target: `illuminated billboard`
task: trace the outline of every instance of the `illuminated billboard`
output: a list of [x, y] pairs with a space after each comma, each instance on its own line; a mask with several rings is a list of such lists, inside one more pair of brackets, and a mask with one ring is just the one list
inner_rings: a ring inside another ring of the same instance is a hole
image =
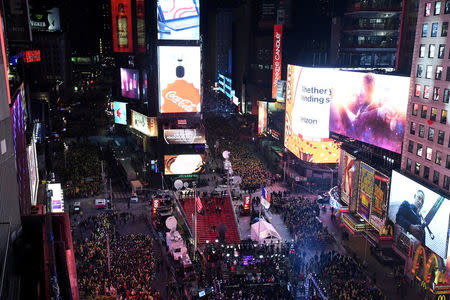
[[136, 0], [136, 21], [137, 43], [137, 48], [138, 52], [143, 53], [147, 52], [146, 51], [146, 46], [145, 25], [145, 5], [144, 0]]
[[370, 215], [369, 223], [373, 225], [376, 229], [380, 230], [384, 225], [386, 217], [388, 201], [389, 178], [383, 174], [375, 170], [374, 181], [374, 187]]
[[438, 194], [424, 186], [395, 171], [392, 174], [388, 218], [399, 226], [397, 227], [402, 230], [408, 235], [414, 236], [426, 246], [439, 256], [445, 259], [447, 257], [446, 248], [448, 241], [448, 228], [450, 212], [450, 200]]
[[148, 117], [142, 114], [132, 110], [130, 110], [131, 114], [131, 127], [144, 134], [148, 136], [154, 137], [158, 135], [157, 128], [157, 122], [156, 117]]
[[341, 143], [335, 141], [331, 139], [320, 141], [309, 141], [298, 138], [293, 146], [289, 150], [295, 155], [302, 160], [312, 163], [339, 163], [340, 157], [340, 150]]
[[131, 9], [131, 0], [111, 0], [112, 29], [113, 39], [113, 52], [133, 52], [132, 24]]
[[165, 175], [170, 175], [189, 174], [198, 173], [202, 170], [204, 162], [204, 155], [196, 154], [184, 154], [182, 155], [165, 155], [164, 158], [165, 171], [164, 172]]
[[37, 162], [36, 147], [35, 141], [33, 138], [30, 145], [27, 148], [28, 165], [30, 184], [31, 205], [36, 205], [37, 203], [38, 181], [39, 182], [38, 166]]
[[200, 7], [199, 0], [157, 0], [158, 30], [158, 39], [163, 40], [199, 40], [200, 18]]
[[200, 76], [200, 47], [196, 46], [191, 47], [187, 46], [158, 46], [159, 70], [159, 109], [160, 113], [195, 113], [201, 111]]
[[51, 198], [51, 212], [54, 213], [60, 212], [64, 212], [64, 200], [63, 191], [60, 183], [50, 183], [52, 184], [47, 184], [47, 191], [50, 192]]
[[167, 144], [203, 144], [206, 142], [205, 137], [205, 131], [202, 129], [164, 129], [164, 139]]
[[122, 97], [134, 99], [138, 99], [139, 97], [139, 87], [138, 89], [139, 81], [139, 71], [134, 69], [120, 68], [121, 91], [121, 93]]
[[274, 26], [274, 34], [273, 57], [273, 65], [272, 88], [272, 98], [275, 99], [277, 98], [277, 90], [278, 82], [281, 78], [282, 56], [282, 32], [283, 26], [279, 24], [275, 25]]
[[[409, 85], [410, 79], [406, 77], [361, 73], [344, 71], [330, 71], [329, 84], [330, 92], [332, 89], [332, 98], [330, 112], [329, 130], [345, 136], [395, 152], [400, 153], [403, 139], [406, 117], [406, 110], [408, 101]], [[323, 79], [324, 82], [328, 80]]]
[[288, 145], [290, 137], [299, 136], [306, 140], [315, 140], [329, 137], [329, 113], [333, 87], [332, 82], [334, 82], [336, 76], [331, 69], [322, 69], [310, 68], [288, 65], [286, 93], [285, 135], [285, 139], [288, 139]]
[[51, 9], [43, 9], [45, 10], [39, 9], [37, 10], [30, 6], [30, 23], [32, 30], [41, 31], [47, 31], [51, 32], [56, 31], [61, 31], [59, 8], [55, 7]]
[[143, 72], [142, 89], [143, 100], [144, 102], [147, 101], [148, 82], [147, 79], [148, 81], [147, 73], [145, 72]]
[[127, 125], [127, 107], [126, 109], [127, 103], [119, 102], [113, 102], [114, 114], [115, 119], [115, 123], [118, 124]]
[[258, 134], [261, 135], [266, 131], [267, 127], [267, 102], [262, 101], [258, 101]]
[[341, 200], [348, 205], [353, 196], [353, 187], [355, 183], [356, 179], [356, 173], [357, 167], [356, 158], [350, 155], [344, 151], [343, 154], [343, 159], [342, 164], [343, 170], [342, 175], [343, 177], [341, 181]]
[[277, 87], [277, 94], [276, 98], [277, 102], [285, 102], [286, 98], [286, 81], [284, 80], [278, 80]]
[[364, 163], [360, 163], [360, 191], [358, 205], [357, 210], [358, 214], [364, 218], [367, 222], [369, 219], [370, 209], [372, 200], [374, 184], [374, 169]]

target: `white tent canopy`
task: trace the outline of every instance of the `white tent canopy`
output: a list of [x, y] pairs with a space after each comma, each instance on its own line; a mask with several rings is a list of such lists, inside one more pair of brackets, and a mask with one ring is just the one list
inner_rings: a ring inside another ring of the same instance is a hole
[[275, 229], [272, 224], [269, 223], [264, 220], [261, 220], [251, 225], [251, 239], [258, 242], [259, 244], [268, 243], [273, 243], [277, 241], [282, 241], [282, 239], [278, 232]]

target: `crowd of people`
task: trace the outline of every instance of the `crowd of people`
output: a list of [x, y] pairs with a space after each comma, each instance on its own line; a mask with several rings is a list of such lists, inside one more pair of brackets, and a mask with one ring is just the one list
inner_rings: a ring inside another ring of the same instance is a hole
[[79, 241], [74, 243], [77, 265], [77, 270], [80, 295], [86, 299], [95, 299], [102, 296], [117, 299], [161, 299], [160, 295], [152, 286], [152, 280], [155, 275], [155, 267], [157, 263], [153, 254], [153, 240], [149, 235], [143, 234], [120, 235], [117, 229], [118, 222], [126, 222], [115, 212], [88, 217], [80, 222], [81, 230]]

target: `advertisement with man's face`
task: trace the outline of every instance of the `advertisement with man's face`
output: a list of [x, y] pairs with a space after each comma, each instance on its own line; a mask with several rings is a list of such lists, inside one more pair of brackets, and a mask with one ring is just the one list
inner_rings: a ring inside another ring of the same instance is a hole
[[131, 114], [131, 127], [144, 134], [153, 137], [158, 135], [157, 132], [157, 122], [156, 117], [148, 117], [142, 114], [132, 110], [130, 110]]
[[199, 40], [200, 18], [200, 0], [157, 0], [158, 27], [158, 39], [163, 40]]
[[200, 76], [200, 47], [176, 46], [158, 46], [159, 72], [159, 107], [160, 113], [196, 113], [201, 111]]
[[206, 142], [205, 137], [205, 133], [204, 129], [164, 129], [164, 139], [167, 144], [203, 144]]
[[438, 255], [443, 258], [447, 258], [446, 248], [448, 241], [448, 228], [450, 212], [450, 201], [420, 184], [393, 170], [393, 175], [392, 173], [388, 218], [399, 226], [407, 234], [416, 237], [419, 241]]
[[113, 103], [114, 112], [115, 122], [116, 124], [127, 125], [127, 113], [126, 109], [127, 103], [121, 102], [116, 102], [118, 101], [114, 102]]
[[395, 152], [400, 153], [401, 149], [405, 126], [410, 79], [406, 77], [361, 73], [344, 71], [333, 71], [332, 88], [332, 97], [330, 115], [329, 130], [358, 140], [367, 143]]
[[360, 169], [360, 191], [357, 212], [368, 222], [373, 193], [374, 183], [374, 169], [367, 165], [361, 162]]
[[120, 68], [121, 89], [121, 93], [122, 97], [134, 99], [138, 99], [139, 97], [139, 87], [138, 89], [139, 81], [139, 71], [137, 70], [132, 69]]
[[131, 0], [111, 0], [112, 31], [113, 37], [113, 52], [133, 52], [132, 20], [131, 7]]
[[370, 217], [369, 221], [376, 229], [380, 230], [384, 225], [387, 209], [388, 195], [389, 179], [390, 178], [377, 171], [375, 171], [374, 180], [374, 187], [372, 201]]
[[204, 162], [204, 155], [196, 154], [183, 154], [181, 155], [165, 155], [164, 158], [165, 171], [164, 172], [165, 175], [175, 175], [188, 174], [199, 173], [202, 169]]
[[267, 128], [267, 102], [262, 101], [258, 101], [258, 134], [261, 135], [264, 133]]

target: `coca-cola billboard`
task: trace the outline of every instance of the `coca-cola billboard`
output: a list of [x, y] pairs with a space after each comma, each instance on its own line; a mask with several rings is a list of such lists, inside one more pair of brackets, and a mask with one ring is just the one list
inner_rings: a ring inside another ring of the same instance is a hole
[[196, 113], [201, 111], [200, 76], [200, 48], [197, 46], [158, 46], [159, 70], [159, 109], [160, 113]]
[[273, 59], [273, 67], [272, 90], [272, 97], [273, 99], [277, 99], [277, 91], [278, 81], [281, 80], [281, 73], [282, 61], [281, 63], [282, 55], [282, 25], [274, 25], [274, 36]]

